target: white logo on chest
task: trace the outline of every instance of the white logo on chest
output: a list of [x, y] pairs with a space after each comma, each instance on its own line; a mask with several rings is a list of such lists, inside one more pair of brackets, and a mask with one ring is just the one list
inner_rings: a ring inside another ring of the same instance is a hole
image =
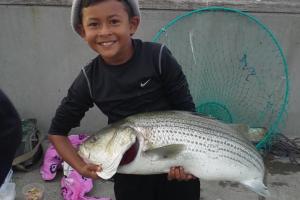
[[150, 81], [151, 79], [149, 77], [149, 79], [145, 81], [140, 83], [140, 87], [142, 87], [142, 88], [146, 86]]

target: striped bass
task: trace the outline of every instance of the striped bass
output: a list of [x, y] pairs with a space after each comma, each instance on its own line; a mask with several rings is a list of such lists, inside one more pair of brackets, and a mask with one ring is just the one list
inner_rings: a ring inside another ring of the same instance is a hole
[[[78, 153], [86, 162], [96, 164], [102, 166], [102, 171], [97, 173], [102, 179], [110, 179], [116, 172], [130, 174], [151, 174], [168, 173], [171, 166], [183, 166], [184, 170], [203, 180], [217, 180], [238, 182], [262, 196], [269, 196], [269, 192], [267, 188], [263, 183], [265, 167], [261, 156], [256, 149], [246, 137], [240, 132], [242, 129], [235, 125], [226, 124], [219, 121], [190, 112], [180, 111], [164, 111], [160, 112], [152, 112], [133, 115], [110, 125], [104, 128], [84, 142], [80, 147]], [[119, 163], [124, 159], [123, 155], [134, 145], [137, 146], [135, 156], [130, 163], [122, 165]]]

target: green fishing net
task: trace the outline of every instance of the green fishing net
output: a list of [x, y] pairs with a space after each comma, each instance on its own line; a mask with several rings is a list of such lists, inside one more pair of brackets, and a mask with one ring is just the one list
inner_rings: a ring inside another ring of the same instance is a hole
[[190, 90], [196, 104], [197, 111], [214, 117], [229, 123], [242, 123], [247, 124], [251, 127], [263, 127], [267, 128], [268, 132], [264, 138], [256, 145], [258, 149], [264, 147], [272, 138], [278, 132], [278, 128], [284, 120], [283, 114], [285, 113], [287, 107], [289, 90], [288, 67], [280, 45], [270, 30], [253, 16], [238, 10], [219, 7], [210, 7], [192, 11], [179, 16], [170, 22], [159, 31], [153, 39], [154, 41], [166, 44], [181, 65], [189, 83]]

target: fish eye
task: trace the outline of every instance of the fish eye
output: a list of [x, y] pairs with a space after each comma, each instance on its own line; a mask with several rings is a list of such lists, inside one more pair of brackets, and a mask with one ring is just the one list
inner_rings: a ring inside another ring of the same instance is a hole
[[93, 135], [90, 139], [90, 142], [95, 143], [97, 140], [98, 139], [94, 136]]

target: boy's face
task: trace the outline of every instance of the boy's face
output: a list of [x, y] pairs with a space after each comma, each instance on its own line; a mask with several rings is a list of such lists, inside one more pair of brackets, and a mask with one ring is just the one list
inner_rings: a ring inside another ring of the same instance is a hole
[[100, 54], [103, 59], [109, 64], [115, 65], [124, 63], [130, 59], [133, 53], [133, 48], [131, 40], [131, 36], [135, 33], [139, 24], [139, 17], [135, 16], [130, 19], [126, 10], [122, 2], [115, 0], [108, 0], [104, 1], [101, 1], [82, 10], [82, 26], [80, 27], [81, 35], [91, 48], [95, 51]]

